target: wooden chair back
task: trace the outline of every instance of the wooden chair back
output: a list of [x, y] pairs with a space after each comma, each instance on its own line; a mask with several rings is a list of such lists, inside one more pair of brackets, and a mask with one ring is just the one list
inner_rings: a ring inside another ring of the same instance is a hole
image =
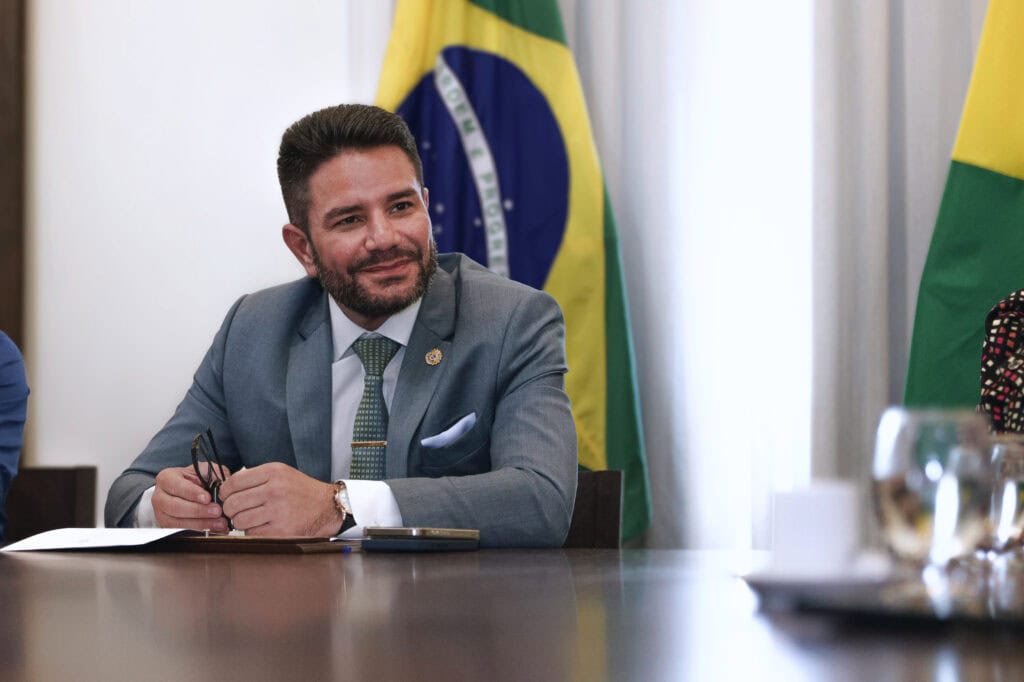
[[8, 521], [5, 541], [9, 543], [49, 530], [67, 527], [95, 527], [96, 480], [97, 470], [95, 466], [73, 467], [21, 467], [14, 478], [4, 506]]
[[620, 548], [622, 515], [623, 476], [621, 471], [580, 471], [578, 475], [578, 487], [568, 536], [563, 546], [567, 548]]

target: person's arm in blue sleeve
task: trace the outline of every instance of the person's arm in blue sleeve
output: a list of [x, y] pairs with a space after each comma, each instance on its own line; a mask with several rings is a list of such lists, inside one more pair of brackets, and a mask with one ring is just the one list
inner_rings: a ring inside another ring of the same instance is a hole
[[22, 445], [23, 433], [27, 410], [28, 389], [23, 361], [20, 351], [11, 339], [0, 331], [0, 543], [4, 540], [7, 523], [7, 519], [3, 511], [6, 497], [16, 473]]

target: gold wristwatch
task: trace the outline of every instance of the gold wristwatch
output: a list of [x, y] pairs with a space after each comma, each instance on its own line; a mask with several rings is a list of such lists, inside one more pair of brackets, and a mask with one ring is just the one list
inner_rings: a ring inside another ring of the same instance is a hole
[[342, 523], [339, 529], [335, 535], [339, 535], [356, 525], [356, 521], [352, 512], [347, 489], [343, 480], [334, 482], [335, 492], [333, 497], [335, 509], [342, 518]]

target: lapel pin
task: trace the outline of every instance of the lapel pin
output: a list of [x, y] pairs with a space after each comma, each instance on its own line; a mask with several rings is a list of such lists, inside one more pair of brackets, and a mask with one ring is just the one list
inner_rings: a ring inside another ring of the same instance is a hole
[[434, 348], [426, 353], [425, 358], [425, 363], [431, 366], [435, 366], [439, 364], [442, 360], [443, 356], [441, 350], [437, 348]]

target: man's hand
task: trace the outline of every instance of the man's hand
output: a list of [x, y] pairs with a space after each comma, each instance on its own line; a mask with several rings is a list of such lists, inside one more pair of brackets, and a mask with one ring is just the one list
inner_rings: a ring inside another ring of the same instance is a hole
[[165, 468], [157, 476], [152, 502], [156, 520], [159, 526], [165, 528], [185, 528], [197, 530], [207, 530], [227, 533], [228, 524], [221, 507], [211, 501], [211, 497], [201, 484], [192, 467]]
[[222, 485], [220, 491], [225, 512], [232, 520], [234, 527], [245, 531], [247, 535], [328, 537], [337, 533], [342, 521], [334, 506], [334, 485], [311, 478], [286, 464], [275, 462], [237, 472]]

